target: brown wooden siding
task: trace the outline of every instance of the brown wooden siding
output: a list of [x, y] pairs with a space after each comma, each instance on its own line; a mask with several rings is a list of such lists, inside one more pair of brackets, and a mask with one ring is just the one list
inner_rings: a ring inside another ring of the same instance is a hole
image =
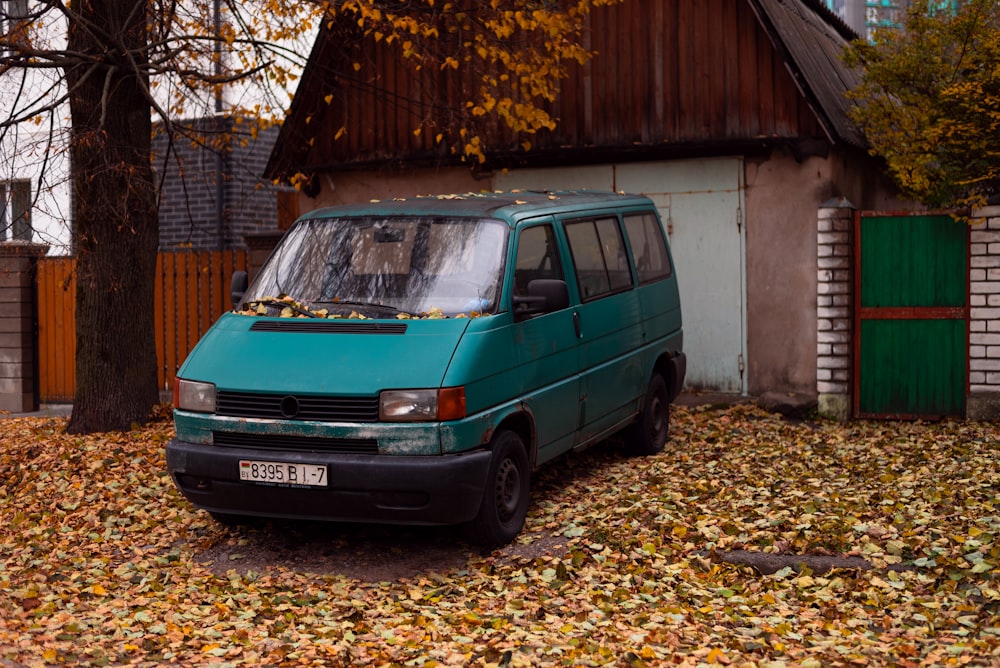
[[632, 0], [612, 7], [595, 9], [591, 18], [591, 47], [598, 53], [590, 65], [573, 69], [553, 110], [561, 122], [548, 142], [552, 146], [607, 146], [654, 145], [665, 142], [707, 143], [777, 137], [823, 137], [819, 124], [747, 3], [730, 0]]
[[[825, 138], [821, 127], [749, 3], [742, 0], [631, 0], [609, 7], [594, 8], [586, 42], [598, 55], [586, 66], [571, 65], [570, 74], [550, 112], [559, 120], [557, 129], [529, 138], [536, 150], [718, 145], [774, 139]], [[366, 40], [332, 40], [323, 32], [293, 105], [290, 122], [272, 166], [279, 173], [340, 168], [394, 160], [446, 159], [450, 156], [435, 142], [435, 134], [456, 127], [453, 116], [479, 83], [469, 74], [464, 79], [431, 63], [417, 70], [411, 61], [400, 57], [399, 43], [372, 45]], [[483, 122], [491, 145], [518, 151], [520, 140], [491, 118]], [[341, 127], [346, 131], [339, 141], [334, 139]], [[423, 128], [418, 136], [412, 131], [419, 125]]]
[[[173, 390], [174, 375], [194, 345], [220, 315], [231, 308], [230, 295], [231, 278], [234, 271], [247, 269], [246, 251], [172, 251], [159, 253], [157, 261], [155, 296], [153, 305], [156, 323], [155, 338], [158, 363], [158, 381], [161, 391]], [[40, 258], [38, 270], [39, 356], [39, 392], [42, 403], [71, 401], [75, 392], [75, 303], [74, 258]]]

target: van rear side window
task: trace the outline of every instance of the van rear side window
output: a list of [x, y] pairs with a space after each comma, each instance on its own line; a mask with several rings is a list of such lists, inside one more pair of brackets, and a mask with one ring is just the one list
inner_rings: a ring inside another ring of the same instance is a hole
[[673, 274], [661, 227], [655, 216], [651, 212], [639, 215], [625, 215], [624, 220], [626, 230], [632, 250], [638, 273], [640, 285], [669, 277]]
[[585, 301], [630, 288], [633, 284], [631, 272], [624, 243], [617, 218], [604, 218], [600, 219], [568, 222], [565, 227], [573, 260], [576, 267], [578, 283], [582, 300]]

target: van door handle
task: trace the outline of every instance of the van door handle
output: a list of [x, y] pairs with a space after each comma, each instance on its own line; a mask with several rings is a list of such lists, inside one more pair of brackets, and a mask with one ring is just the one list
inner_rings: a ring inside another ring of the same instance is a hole
[[577, 338], [582, 338], [582, 330], [581, 328], [579, 312], [573, 312], [573, 320], [575, 331]]

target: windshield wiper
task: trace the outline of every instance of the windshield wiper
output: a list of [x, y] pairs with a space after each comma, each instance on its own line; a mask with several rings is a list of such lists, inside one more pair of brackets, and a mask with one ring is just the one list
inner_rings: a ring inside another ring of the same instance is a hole
[[247, 302], [247, 306], [261, 305], [282, 309], [287, 307], [293, 311], [311, 318], [316, 318], [320, 316], [306, 308], [302, 308], [293, 303], [286, 302], [278, 299], [264, 298], [265, 299], [251, 300]]
[[397, 313], [401, 312], [399, 308], [389, 305], [375, 302], [340, 300], [332, 301], [316, 302], [314, 303], [331, 304], [335, 306], [356, 306], [366, 308], [377, 308]]

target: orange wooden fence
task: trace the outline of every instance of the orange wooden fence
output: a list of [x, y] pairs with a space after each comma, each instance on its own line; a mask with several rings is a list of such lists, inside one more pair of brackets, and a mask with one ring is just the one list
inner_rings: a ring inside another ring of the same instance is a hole
[[[248, 269], [246, 251], [169, 251], [158, 253], [154, 308], [156, 327], [150, 335], [155, 337], [160, 389], [166, 392], [172, 392], [175, 373], [201, 336], [218, 317], [231, 307], [230, 287], [233, 271]], [[44, 403], [72, 401], [75, 389], [75, 287], [73, 258], [42, 258], [38, 265], [39, 369], [40, 400]]]

